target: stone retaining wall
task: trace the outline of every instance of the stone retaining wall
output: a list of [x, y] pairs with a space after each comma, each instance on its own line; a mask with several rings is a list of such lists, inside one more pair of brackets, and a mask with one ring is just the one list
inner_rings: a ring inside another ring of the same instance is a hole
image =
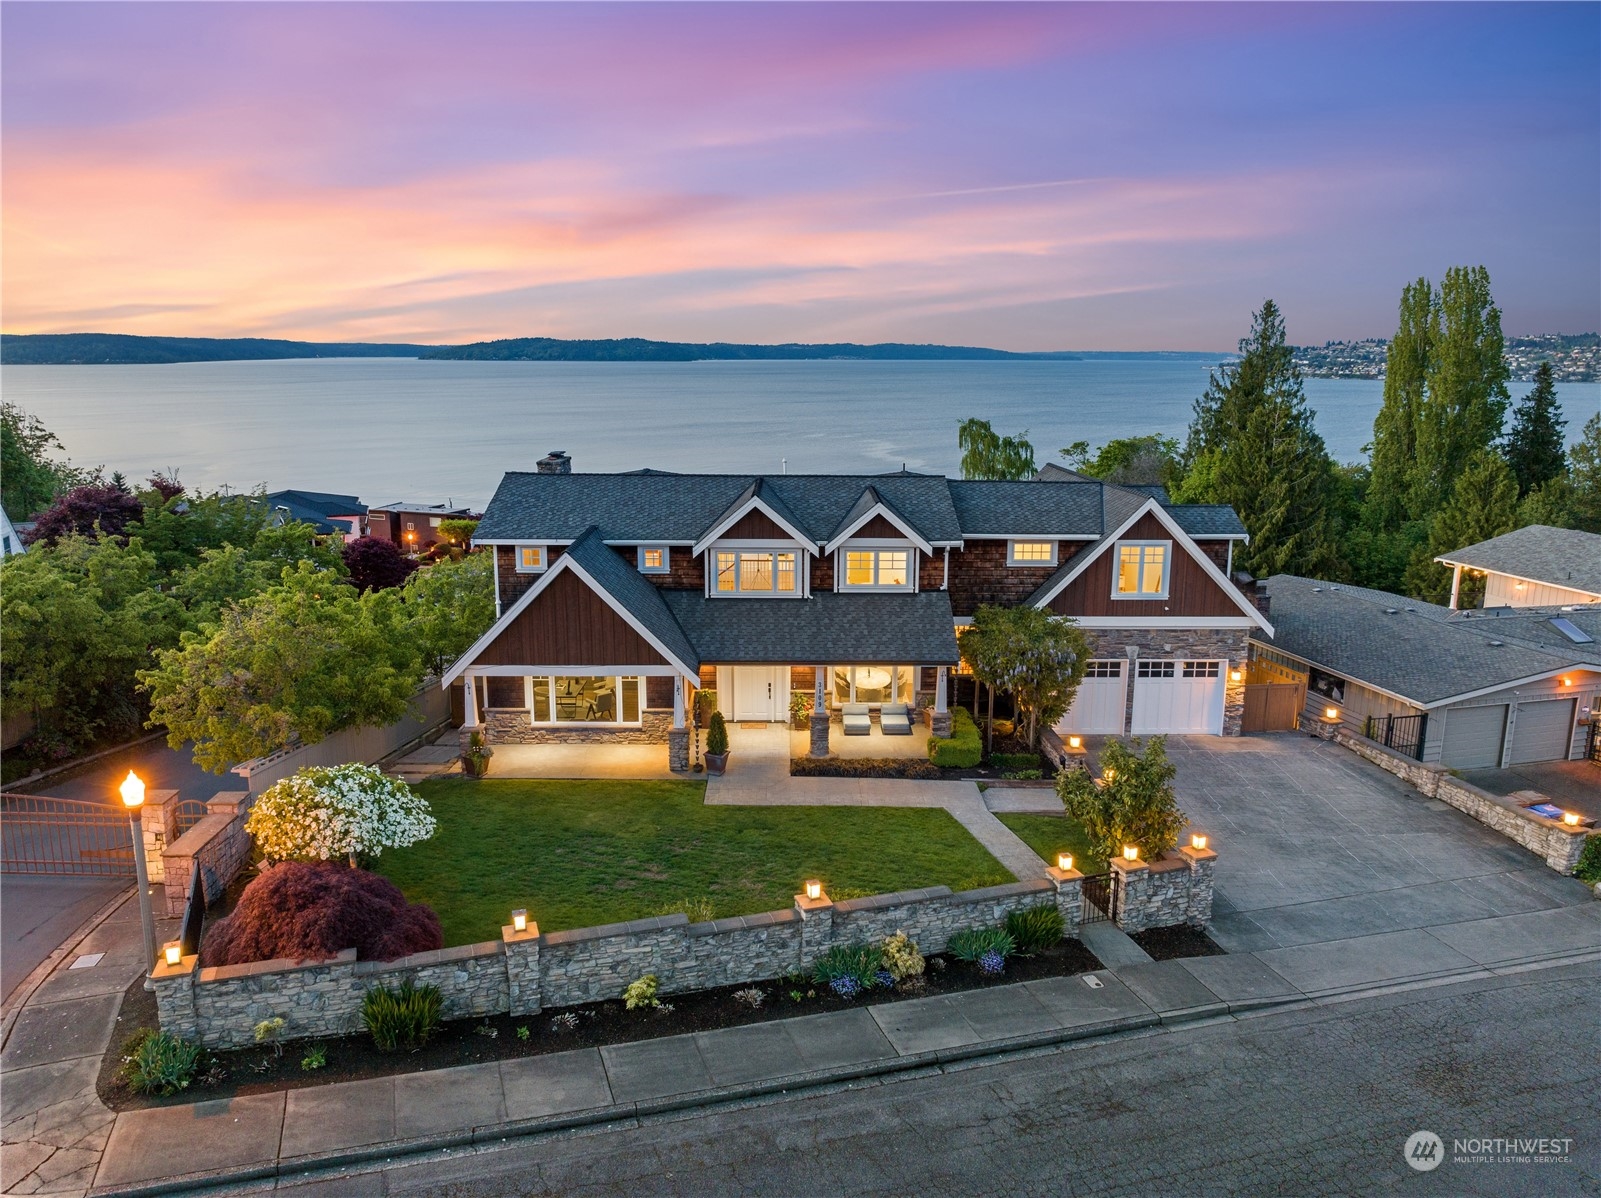
[[166, 845], [162, 856], [164, 877], [180, 882], [165, 887], [166, 914], [170, 917], [182, 916], [187, 899], [186, 887], [191, 874], [193, 861], [198, 860], [201, 866], [200, 877], [207, 905], [219, 898], [249, 860], [252, 852], [252, 841], [244, 826], [253, 800], [249, 792], [219, 792], [207, 805], [207, 814], [181, 836]]
[[526, 708], [492, 708], [484, 711], [482, 724], [475, 728], [462, 727], [457, 731], [462, 752], [467, 750], [472, 732], [482, 732], [488, 745], [527, 744], [632, 744], [653, 745], [667, 743], [672, 729], [672, 710], [643, 709], [639, 726], [625, 724], [612, 727], [545, 725], [531, 726]]
[[1116, 896], [1116, 924], [1127, 933], [1168, 926], [1185, 925], [1202, 928], [1210, 923], [1214, 885], [1214, 868], [1217, 855], [1213, 850], [1182, 847], [1172, 856], [1150, 863], [1115, 858], [1108, 863]]
[[1526, 810], [1513, 798], [1497, 796], [1454, 776], [1443, 766], [1427, 765], [1393, 751], [1344, 727], [1323, 725], [1317, 732], [1406, 781], [1426, 797], [1436, 798], [1469, 815], [1541, 857], [1551, 869], [1570, 876], [1576, 868], [1587, 836], [1595, 829], [1583, 826], [1571, 827]]
[[271, 1017], [285, 1018], [284, 1040], [358, 1032], [363, 993], [375, 986], [396, 987], [405, 979], [440, 987], [446, 1019], [505, 1013], [531, 1016], [542, 1009], [619, 998], [630, 982], [654, 973], [664, 994], [770, 980], [805, 970], [829, 947], [907, 932], [925, 953], [941, 952], [954, 931], [1000, 923], [1010, 911], [1053, 902], [1063, 913], [1069, 936], [1078, 936], [1082, 874], [1052, 869], [1046, 879], [954, 893], [944, 886], [839, 902], [799, 897], [792, 909], [693, 924], [682, 914], [541, 935], [534, 924], [522, 933], [505, 927], [502, 940], [413, 955], [388, 962], [357, 961], [353, 951], [322, 962], [273, 961], [201, 970], [194, 955], [174, 966], [158, 963], [153, 976], [162, 1028], [214, 1049], [253, 1044], [255, 1024]]

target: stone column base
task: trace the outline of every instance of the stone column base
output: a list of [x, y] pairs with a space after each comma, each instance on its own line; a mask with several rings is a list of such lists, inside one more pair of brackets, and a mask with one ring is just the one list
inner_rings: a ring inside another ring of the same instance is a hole
[[827, 757], [830, 752], [830, 717], [826, 711], [813, 713], [809, 718], [810, 737], [809, 756], [816, 758]]
[[689, 729], [669, 729], [668, 740], [669, 769], [681, 772], [689, 770]]
[[933, 735], [943, 738], [950, 738], [952, 729], [952, 718], [949, 711], [941, 712], [930, 710], [929, 721], [930, 730]]

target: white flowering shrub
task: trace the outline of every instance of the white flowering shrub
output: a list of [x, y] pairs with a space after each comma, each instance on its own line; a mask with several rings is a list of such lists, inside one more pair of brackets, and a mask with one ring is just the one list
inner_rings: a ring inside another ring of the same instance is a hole
[[332, 767], [307, 767], [273, 785], [256, 800], [245, 826], [266, 858], [273, 861], [320, 861], [359, 856], [378, 857], [384, 849], [407, 846], [433, 837], [438, 827], [426, 801], [403, 782], [367, 765], [351, 764]]

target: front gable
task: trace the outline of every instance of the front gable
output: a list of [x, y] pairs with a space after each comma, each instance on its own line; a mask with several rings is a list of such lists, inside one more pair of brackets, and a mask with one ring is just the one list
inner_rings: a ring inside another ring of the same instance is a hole
[[561, 666], [631, 665], [668, 665], [666, 659], [645, 637], [618, 614], [607, 600], [573, 570], [562, 570], [475, 655], [473, 664], [480, 666], [515, 665]]

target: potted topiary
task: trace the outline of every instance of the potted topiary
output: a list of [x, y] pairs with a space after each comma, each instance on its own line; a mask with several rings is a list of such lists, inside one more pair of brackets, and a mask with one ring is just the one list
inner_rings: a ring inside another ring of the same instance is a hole
[[485, 743], [482, 733], [475, 730], [470, 735], [468, 748], [461, 756], [463, 772], [467, 777], [482, 778], [486, 776], [489, 761], [493, 754], [492, 748]]
[[715, 711], [711, 714], [704, 757], [708, 774], [719, 776], [724, 773], [729, 753], [729, 744], [725, 721], [721, 712]]

